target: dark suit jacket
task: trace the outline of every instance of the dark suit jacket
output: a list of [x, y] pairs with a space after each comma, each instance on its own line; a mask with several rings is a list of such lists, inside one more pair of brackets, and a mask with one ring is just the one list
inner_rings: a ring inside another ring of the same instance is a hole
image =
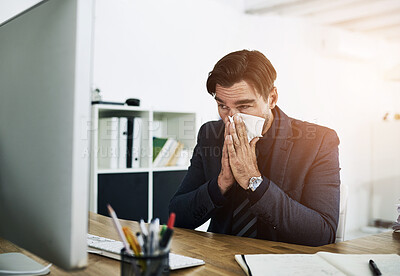
[[[259, 168], [267, 187], [263, 193], [252, 205], [250, 210], [257, 216], [257, 238], [316, 246], [333, 243], [335, 239], [339, 213], [340, 172], [338, 157], [338, 148], [339, 140], [334, 130], [310, 123], [297, 120], [289, 117], [276, 106], [277, 117], [280, 121], [279, 127], [276, 131], [275, 141], [271, 150], [270, 162], [263, 168]], [[217, 233], [230, 234], [232, 226], [233, 200], [236, 190], [241, 188], [236, 185], [224, 196], [225, 200], [217, 202], [211, 198], [210, 191], [216, 187], [221, 165], [222, 148], [224, 139], [224, 123], [220, 121], [213, 121], [204, 124], [199, 131], [197, 144], [186, 176], [170, 202], [169, 211], [177, 213], [175, 226], [194, 229], [211, 218], [210, 225], [208, 231]]]

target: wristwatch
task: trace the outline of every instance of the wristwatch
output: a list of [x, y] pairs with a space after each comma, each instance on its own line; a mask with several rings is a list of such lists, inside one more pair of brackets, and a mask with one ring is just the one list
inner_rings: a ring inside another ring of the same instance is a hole
[[249, 181], [249, 184], [248, 189], [249, 189], [254, 192], [262, 182], [263, 180], [262, 176], [258, 176], [260, 177], [251, 177]]

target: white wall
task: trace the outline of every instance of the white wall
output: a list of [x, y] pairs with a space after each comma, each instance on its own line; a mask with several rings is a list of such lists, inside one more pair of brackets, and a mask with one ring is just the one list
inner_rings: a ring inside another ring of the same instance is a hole
[[196, 1], [179, 0], [161, 1], [97, 0], [94, 75], [94, 84], [100, 88], [105, 100], [122, 101], [130, 97], [141, 98], [143, 106], [153, 106], [159, 108], [196, 110], [204, 122], [217, 117], [216, 106], [212, 98], [207, 94], [205, 86], [207, 75], [217, 60], [231, 51], [243, 49], [258, 49], [270, 59], [278, 73], [277, 85], [279, 94], [278, 104], [289, 116], [314, 122], [333, 128], [337, 131], [341, 140], [340, 150], [341, 174], [342, 182], [349, 186], [347, 231], [357, 229], [367, 224], [370, 210], [369, 199], [369, 188], [371, 184], [371, 123], [381, 120], [385, 111], [400, 110], [400, 86], [398, 82], [386, 82], [383, 77], [386, 70], [392, 65], [400, 62], [400, 46], [383, 41], [329, 28], [311, 26], [300, 19], [246, 15], [226, 3], [208, 0]]
[[[400, 83], [384, 80], [385, 71], [400, 63], [400, 45], [329, 28], [311, 26], [300, 19], [246, 15], [239, 12], [240, 0], [228, 5], [227, 0], [173, 0], [167, 1], [97, 0], [94, 73], [94, 85], [101, 88], [104, 100], [123, 101], [130, 97], [141, 98], [143, 106], [153, 106], [158, 108], [194, 110], [199, 114], [202, 122], [217, 118], [216, 106], [212, 98], [206, 93], [205, 83], [207, 75], [217, 60], [231, 51], [243, 49], [258, 49], [270, 59], [278, 73], [277, 85], [279, 93], [279, 105], [289, 116], [318, 123], [336, 129], [341, 140], [340, 153], [342, 183], [349, 185], [350, 190], [348, 211], [347, 230], [357, 229], [368, 223], [371, 179], [371, 125], [380, 121], [385, 111], [400, 112]], [[10, 1], [0, 0], [0, 22], [41, 1], [35, 0]]]

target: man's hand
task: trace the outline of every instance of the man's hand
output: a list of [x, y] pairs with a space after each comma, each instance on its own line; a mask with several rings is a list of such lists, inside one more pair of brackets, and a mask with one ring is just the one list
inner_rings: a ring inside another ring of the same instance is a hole
[[225, 131], [224, 135], [225, 139], [222, 151], [221, 166], [221, 171], [218, 177], [218, 184], [222, 194], [224, 194], [231, 188], [235, 181], [235, 179], [232, 173], [230, 166], [228, 154], [227, 143], [227, 138], [229, 135], [230, 123], [228, 117], [226, 117], [225, 122]]
[[234, 177], [240, 186], [244, 189], [248, 189], [249, 181], [251, 177], [258, 176], [262, 176], [258, 169], [257, 161], [255, 151], [256, 144], [260, 138], [253, 138], [250, 144], [249, 144], [247, 136], [247, 132], [243, 121], [241, 117], [235, 114], [234, 119], [235, 124], [230, 124], [230, 135], [227, 135], [224, 145], [226, 144], [229, 158], [230, 167]]

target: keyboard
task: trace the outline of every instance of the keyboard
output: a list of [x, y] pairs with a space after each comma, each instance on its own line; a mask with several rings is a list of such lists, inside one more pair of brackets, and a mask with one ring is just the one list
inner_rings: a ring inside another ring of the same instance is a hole
[[[97, 254], [111, 258], [115, 259], [120, 260], [120, 252], [123, 247], [122, 242], [94, 235], [87, 234], [87, 238], [88, 252], [90, 253]], [[174, 270], [196, 266], [205, 264], [204, 260], [194, 258], [172, 253], [169, 253], [169, 264], [170, 270]]]

